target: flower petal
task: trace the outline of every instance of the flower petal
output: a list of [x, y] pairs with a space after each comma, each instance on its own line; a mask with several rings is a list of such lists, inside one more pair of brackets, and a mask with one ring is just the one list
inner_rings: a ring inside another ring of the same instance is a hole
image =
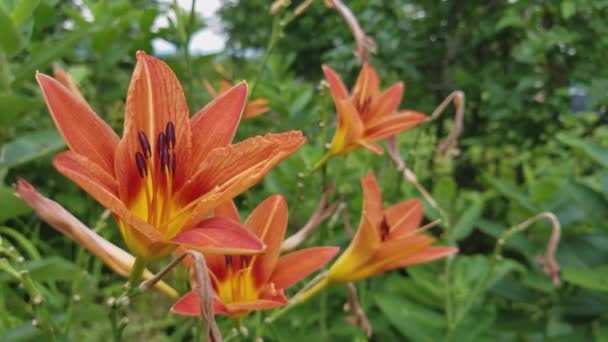
[[365, 139], [368, 141], [374, 141], [383, 139], [394, 135], [398, 133], [414, 127], [427, 120], [427, 116], [421, 113], [412, 111], [402, 111], [402, 112], [392, 115], [387, 116], [379, 120], [374, 122], [372, 126], [366, 127], [365, 134]]
[[388, 269], [393, 269], [408, 266], [429, 262], [434, 260], [448, 256], [454, 254], [458, 252], [458, 248], [445, 246], [430, 246], [419, 252], [409, 258], [397, 261], [384, 266]]
[[216, 254], [235, 254], [239, 255], [254, 254], [264, 251], [265, 246], [254, 234], [238, 223], [231, 220], [218, 217], [214, 217], [199, 223], [196, 228], [191, 229], [181, 232], [170, 241], [176, 244], [205, 253]]
[[252, 273], [258, 285], [265, 284], [268, 280], [277, 262], [280, 252], [280, 247], [285, 235], [288, 219], [288, 211], [285, 199], [279, 195], [274, 195], [269, 197], [256, 207], [252, 212], [244, 224], [249, 229], [264, 242], [267, 247], [264, 253], [253, 257], [251, 263], [253, 265]]
[[423, 216], [423, 205], [421, 201], [417, 199], [411, 199], [386, 208], [384, 212], [384, 215], [390, 228], [390, 237], [394, 238], [415, 232], [422, 222]]
[[151, 243], [161, 242], [165, 239], [149, 224], [141, 220], [125, 207], [111, 187], [110, 178], [101, 167], [90, 161], [86, 157], [70, 152], [65, 152], [58, 155], [53, 161], [55, 168], [89, 194], [103, 206], [109, 210], [147, 239]]
[[276, 289], [285, 289], [296, 283], [320, 268], [324, 265], [339, 252], [339, 247], [317, 247], [309, 248], [290, 253], [280, 257], [270, 278], [270, 282], [274, 283]]
[[236, 222], [240, 222], [240, 214], [234, 202], [235, 201], [230, 200], [222, 204], [215, 208], [214, 212], [214, 216], [216, 217], [220, 217], [230, 219]]
[[404, 86], [403, 82], [399, 82], [394, 84], [377, 97], [374, 98], [371, 106], [370, 113], [373, 116], [366, 118], [366, 122], [370, 122], [373, 120], [382, 118], [393, 113], [397, 111], [398, 107], [401, 102], [403, 95], [404, 90]]
[[259, 98], [259, 99], [252, 100], [248, 102], [245, 109], [244, 118], [247, 119], [263, 114], [269, 111], [270, 107], [268, 105], [268, 100], [263, 98]]
[[227, 312], [226, 315], [231, 316], [242, 316], [243, 313], [247, 313], [253, 311], [259, 311], [272, 309], [280, 307], [285, 305], [288, 303], [287, 300], [283, 301], [279, 301], [263, 299], [259, 299], [254, 301], [249, 302], [224, 304]]
[[372, 99], [380, 95], [380, 81], [376, 71], [372, 66], [365, 62], [356, 81], [352, 94], [352, 101], [360, 108], [364, 107], [365, 103], [368, 99]]
[[111, 127], [92, 111], [88, 104], [59, 82], [49, 76], [39, 73], [36, 76], [52, 118], [57, 128], [70, 150], [88, 157], [90, 161], [98, 165], [108, 174], [114, 175], [114, 154], [119, 141], [118, 137]]
[[247, 84], [242, 82], [222, 93], [209, 103], [194, 116], [191, 123], [192, 138], [195, 143], [193, 147], [192, 154], [193, 171], [197, 170], [199, 165], [214, 148], [227, 146], [231, 142], [235, 134], [240, 121], [247, 97]]
[[[171, 312], [179, 315], [188, 316], [194, 316], [192, 317], [200, 316], [200, 301], [197, 294], [193, 291], [190, 291], [180, 298], [178, 300], [171, 308]], [[215, 314], [226, 314], [227, 312], [225, 307], [215, 296], [213, 299], [213, 309]]]
[[349, 95], [348, 91], [341, 78], [336, 72], [327, 65], [323, 65], [322, 68], [326, 78], [329, 84], [330, 90], [334, 99], [334, 101], [342, 99], [348, 99]]
[[118, 146], [115, 165], [117, 178], [119, 183], [119, 195], [128, 205], [138, 195], [142, 181], [135, 160], [135, 154], [139, 152], [145, 154], [140, 142], [140, 133], [145, 134], [151, 149], [151, 168], [149, 172], [160, 179], [164, 178], [158, 153], [157, 142], [160, 134], [168, 131], [168, 122], [172, 123], [174, 127], [175, 144], [171, 152], [176, 161], [176, 171], [172, 178], [173, 184], [172, 189], [179, 189], [190, 173], [191, 143], [191, 134], [189, 124], [189, 113], [182, 87], [172, 70], [162, 61], [139, 51], [137, 55], [137, 62], [129, 88], [125, 111], [125, 120], [122, 140]]
[[335, 104], [337, 113], [338, 121], [336, 131], [332, 140], [330, 148], [330, 153], [337, 154], [346, 153], [351, 151], [358, 146], [356, 142], [363, 136], [364, 127], [357, 110], [351, 101], [347, 100], [335, 100]]
[[269, 134], [248, 139], [237, 144], [215, 149], [210, 152], [198, 171], [186, 184], [178, 196], [184, 203], [195, 203], [196, 205], [185, 228], [193, 226], [220, 204], [233, 198], [257, 183], [273, 168], [281, 161], [286, 158], [299, 148], [306, 140], [300, 131], [292, 131], [287, 133], [277, 134]]

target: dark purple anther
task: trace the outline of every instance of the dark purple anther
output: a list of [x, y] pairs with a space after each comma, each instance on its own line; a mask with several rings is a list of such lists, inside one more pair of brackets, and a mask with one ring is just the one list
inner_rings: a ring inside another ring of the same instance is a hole
[[161, 156], [162, 156], [162, 152], [163, 150], [167, 150], [166, 139], [166, 138], [165, 134], [161, 132], [158, 137], [157, 144], [157, 153]]
[[151, 157], [151, 146], [144, 132], [142, 131], [138, 131], [138, 136], [139, 142], [143, 152], [146, 159]]
[[135, 155], [135, 157], [137, 168], [139, 173], [142, 178], [146, 175], [147, 175], [147, 171], [145, 159], [142, 153], [141, 152], [137, 152]]
[[171, 162], [171, 173], [174, 174], [175, 174], [176, 168], [176, 156], [175, 152], [172, 153]]
[[169, 148], [172, 149], [175, 147], [176, 141], [175, 131], [175, 127], [172, 121], [169, 121], [166, 126], [166, 137], [167, 143]]
[[390, 228], [387, 222], [386, 217], [383, 217], [380, 223], [380, 233], [381, 241], [385, 241], [388, 236], [390, 232]]
[[167, 168], [168, 168], [170, 164], [168, 148], [167, 150], [166, 145], [165, 147], [161, 152], [160, 150], [160, 155], [161, 171], [164, 173], [166, 169]]
[[231, 267], [232, 263], [232, 256], [228, 255], [226, 256], [225, 257], [225, 261], [226, 267]]

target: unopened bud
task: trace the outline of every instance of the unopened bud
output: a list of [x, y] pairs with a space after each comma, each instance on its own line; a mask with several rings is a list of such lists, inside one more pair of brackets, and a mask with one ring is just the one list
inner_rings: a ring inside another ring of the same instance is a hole
[[33, 297], [32, 302], [34, 305], [40, 305], [43, 301], [43, 297], [40, 295], [35, 295], [37, 296]]

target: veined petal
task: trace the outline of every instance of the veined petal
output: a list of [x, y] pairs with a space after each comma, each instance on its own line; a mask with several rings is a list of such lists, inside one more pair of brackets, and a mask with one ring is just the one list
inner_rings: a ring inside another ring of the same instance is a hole
[[412, 111], [404, 111], [399, 113], [387, 116], [373, 123], [372, 126], [366, 128], [365, 135], [366, 140], [371, 141], [380, 140], [394, 135], [398, 133], [414, 127], [427, 120], [427, 116], [421, 113]]
[[366, 278], [396, 268], [400, 260], [408, 259], [421, 251], [433, 243], [434, 239], [425, 235], [419, 234], [419, 235], [402, 239], [390, 240], [383, 243], [381, 247], [371, 260], [362, 267], [358, 268], [348, 276], [348, 281], [354, 281]]
[[252, 212], [244, 224], [250, 230], [264, 242], [267, 248], [263, 254], [257, 255], [252, 258], [253, 275], [258, 285], [266, 283], [274, 269], [280, 253], [280, 249], [285, 233], [287, 227], [288, 213], [287, 205], [285, 199], [279, 195], [274, 195], [269, 197], [256, 207]]
[[192, 154], [193, 171], [197, 170], [200, 164], [214, 148], [227, 146], [232, 140], [238, 127], [246, 101], [247, 95], [247, 84], [242, 82], [222, 93], [208, 104], [193, 117], [191, 122], [192, 138], [195, 143], [193, 147]]
[[136, 217], [132, 212], [128, 210], [108, 185], [108, 175], [101, 176], [104, 171], [98, 166], [84, 157], [74, 153], [69, 152], [65, 152], [58, 155], [52, 162], [58, 171], [71, 180], [95, 199], [103, 206], [116, 215], [152, 243], [164, 241], [163, 237], [152, 226]]
[[231, 199], [257, 183], [277, 164], [297, 150], [306, 140], [300, 131], [292, 131], [287, 133], [277, 134], [269, 134], [248, 139], [237, 144], [214, 149], [203, 162], [199, 170], [186, 184], [178, 196], [184, 203], [192, 203], [196, 205], [186, 226], [190, 227], [198, 222], [220, 204]]
[[[200, 316], [200, 301], [197, 294], [193, 291], [190, 291], [180, 298], [178, 300], [171, 308], [171, 312], [179, 315], [197, 317], [195, 316]], [[219, 301], [217, 297], [213, 297], [213, 306], [214, 314], [226, 314], [226, 309], [223, 304]]]
[[176, 244], [205, 253], [218, 254], [235, 254], [239, 255], [254, 254], [264, 251], [265, 246], [254, 234], [238, 223], [231, 220], [218, 217], [214, 217], [199, 223], [197, 227], [181, 232], [170, 241]]
[[337, 154], [352, 151], [351, 145], [355, 144], [363, 136], [364, 126], [359, 116], [359, 113], [350, 100], [340, 100], [336, 99], [335, 102], [338, 119], [337, 128], [331, 143], [330, 152]]
[[380, 94], [380, 81], [376, 71], [372, 66], [365, 62], [356, 81], [356, 82], [352, 92], [352, 101], [359, 106], [363, 107], [365, 102], [370, 98], [372, 99]]
[[417, 199], [411, 199], [386, 208], [384, 212], [384, 215], [390, 228], [390, 238], [396, 238], [405, 234], [415, 232], [418, 227], [420, 227], [423, 217], [423, 206], [421, 201]]
[[214, 209], [214, 216], [216, 217], [220, 217], [230, 219], [236, 222], [240, 222], [240, 214], [233, 200], [232, 200], [223, 203]]
[[162, 61], [140, 51], [136, 54], [138, 60], [129, 87], [125, 111], [125, 120], [122, 140], [118, 146], [115, 167], [119, 185], [119, 196], [129, 204], [141, 189], [133, 184], [140, 184], [141, 180], [135, 160], [135, 154], [139, 152], [145, 154], [140, 143], [140, 133], [145, 135], [151, 148], [151, 174], [163, 177], [157, 143], [161, 133], [166, 134], [170, 121], [174, 127], [175, 143], [170, 153], [176, 157], [176, 171], [172, 178], [173, 189], [179, 189], [190, 173], [191, 145], [191, 133], [189, 125], [189, 113], [182, 87], [172, 70]]
[[110, 175], [114, 175], [114, 154], [119, 141], [118, 137], [108, 124], [95, 114], [87, 104], [71, 91], [56, 80], [39, 72], [36, 76], [52, 118], [58, 130], [69, 148], [76, 153], [87, 156], [89, 160], [98, 165]]
[[275, 287], [279, 289], [286, 289], [317, 270], [324, 265], [339, 252], [339, 247], [314, 247], [293, 252], [280, 257], [270, 278], [270, 282], [274, 283]]
[[287, 300], [282, 301], [278, 301], [265, 299], [259, 299], [254, 301], [248, 302], [240, 302], [230, 303], [224, 304], [226, 311], [226, 315], [231, 316], [240, 316], [244, 314], [252, 311], [256, 311], [267, 310], [277, 308], [285, 305], [288, 303]]
[[387, 269], [392, 269], [424, 263], [432, 261], [441, 258], [454, 254], [458, 252], [458, 248], [453, 247], [439, 246], [431, 246], [426, 248], [412, 256], [408, 258], [395, 261], [384, 266]]
[[393, 113], [397, 111], [398, 107], [401, 102], [403, 95], [404, 90], [404, 86], [403, 82], [399, 82], [394, 84], [373, 100], [371, 107], [370, 113], [372, 113], [372, 117], [369, 118], [369, 121], [382, 118]]
[[322, 68], [326, 78], [329, 84], [330, 90], [335, 101], [349, 98], [349, 93], [340, 76], [332, 69], [328, 65], [323, 65]]

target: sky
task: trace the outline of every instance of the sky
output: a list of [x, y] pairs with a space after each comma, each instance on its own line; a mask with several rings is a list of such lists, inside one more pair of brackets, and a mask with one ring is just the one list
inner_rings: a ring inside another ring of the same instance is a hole
[[[220, 20], [217, 11], [221, 6], [220, 0], [198, 0], [195, 4], [195, 10], [199, 16], [203, 17], [206, 27], [194, 34], [189, 45], [191, 55], [202, 55], [216, 53], [223, 50], [227, 39], [222, 30]], [[174, 45], [162, 39], [155, 39], [152, 43], [155, 54], [159, 55], [170, 54], [174, 53], [176, 49]], [[167, 13], [158, 17], [153, 25], [155, 29], [169, 27], [168, 17], [174, 18], [174, 13]], [[193, 0], [177, 0], [178, 5], [182, 8], [189, 11]], [[161, 2], [170, 4], [173, 0], [162, 0]]]

